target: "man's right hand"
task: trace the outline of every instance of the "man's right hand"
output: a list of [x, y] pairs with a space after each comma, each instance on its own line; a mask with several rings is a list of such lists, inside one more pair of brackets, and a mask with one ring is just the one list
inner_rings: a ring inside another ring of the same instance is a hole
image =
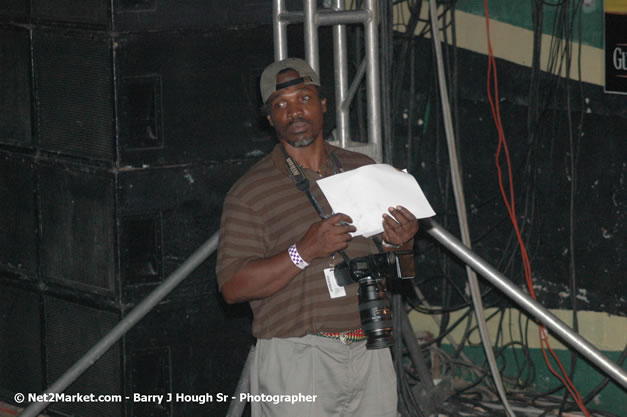
[[352, 224], [352, 220], [349, 216], [339, 213], [328, 218], [312, 224], [303, 237], [295, 243], [300, 255], [305, 261], [310, 262], [316, 258], [327, 257], [340, 250], [345, 249], [352, 238], [350, 233], [357, 230]]

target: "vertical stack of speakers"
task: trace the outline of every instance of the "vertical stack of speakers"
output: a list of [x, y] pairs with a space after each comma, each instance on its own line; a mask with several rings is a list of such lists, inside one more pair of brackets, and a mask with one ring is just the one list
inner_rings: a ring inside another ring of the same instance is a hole
[[[258, 76], [272, 58], [271, 1], [141, 0], [0, 0], [0, 335], [0, 399], [11, 402], [14, 393], [40, 392], [52, 383], [218, 229], [223, 195], [252, 162], [251, 156], [268, 152], [274, 144], [270, 132], [262, 130], [258, 118]], [[211, 394], [232, 393], [251, 343], [248, 308], [229, 309], [223, 304], [215, 286], [215, 255], [200, 267], [65, 392], [89, 394]], [[51, 414], [85, 416], [199, 416], [224, 414], [226, 404], [166, 403], [53, 403], [48, 410]]]

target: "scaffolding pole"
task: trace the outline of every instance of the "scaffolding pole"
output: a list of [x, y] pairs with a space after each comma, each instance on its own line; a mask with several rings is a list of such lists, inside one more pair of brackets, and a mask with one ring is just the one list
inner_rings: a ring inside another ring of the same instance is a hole
[[[343, 148], [363, 153], [381, 163], [383, 157], [379, 81], [378, 37], [376, 0], [364, 0], [361, 10], [345, 10], [345, 0], [333, 0], [331, 9], [317, 9], [317, 0], [303, 0], [303, 11], [290, 11], [285, 8], [285, 0], [273, 0], [274, 60], [281, 60], [289, 57], [287, 46], [287, 24], [304, 24], [305, 58], [309, 65], [319, 73], [319, 56], [318, 27], [323, 26], [333, 26], [333, 45], [336, 111], [336, 121], [335, 138], [330, 143]], [[368, 125], [368, 143], [351, 140], [349, 117], [351, 103], [359, 84], [363, 79], [365, 73]], [[346, 31], [346, 24], [360, 24], [364, 25], [365, 41], [365, 55], [357, 75], [349, 88]]]
[[604, 372], [608, 376], [627, 390], [627, 373], [604, 355], [593, 345], [568, 326], [538, 302], [526, 294], [487, 262], [478, 256], [436, 222], [431, 220], [421, 220], [426, 232], [474, 270], [485, 278], [505, 295], [538, 320], [563, 341]]
[[[143, 300], [135, 307], [108, 333], [58, 379], [46, 389], [45, 394], [62, 393], [103, 355], [162, 300], [217, 249], [219, 236], [219, 232], [216, 232], [202, 245], [182, 264]], [[18, 417], [35, 417], [48, 406], [50, 400], [31, 403]], [[51, 396], [44, 396], [44, 398], [51, 398]]]

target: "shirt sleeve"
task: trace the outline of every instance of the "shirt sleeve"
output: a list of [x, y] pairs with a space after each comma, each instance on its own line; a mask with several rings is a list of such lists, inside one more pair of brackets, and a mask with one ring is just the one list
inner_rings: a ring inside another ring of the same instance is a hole
[[218, 285], [221, 289], [223, 284], [231, 279], [235, 273], [252, 260], [259, 259], [265, 257], [264, 242], [264, 227], [258, 213], [239, 198], [228, 194], [225, 200], [221, 219], [216, 271]]

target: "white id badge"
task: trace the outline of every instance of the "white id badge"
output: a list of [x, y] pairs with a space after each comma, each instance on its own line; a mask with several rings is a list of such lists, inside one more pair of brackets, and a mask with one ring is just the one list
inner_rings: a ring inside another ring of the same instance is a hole
[[344, 287], [338, 285], [335, 277], [333, 268], [325, 268], [324, 271], [325, 279], [328, 287], [329, 293], [331, 298], [337, 298], [346, 296], [346, 292]]

